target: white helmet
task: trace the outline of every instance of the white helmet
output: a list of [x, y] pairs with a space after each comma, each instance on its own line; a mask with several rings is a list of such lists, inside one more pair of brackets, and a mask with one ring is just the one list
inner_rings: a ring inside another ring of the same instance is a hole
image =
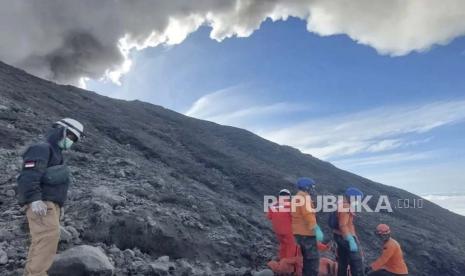
[[55, 125], [59, 125], [64, 127], [68, 130], [75, 134], [79, 141], [83, 135], [83, 125], [79, 122], [76, 120], [69, 118], [65, 118], [56, 122]]

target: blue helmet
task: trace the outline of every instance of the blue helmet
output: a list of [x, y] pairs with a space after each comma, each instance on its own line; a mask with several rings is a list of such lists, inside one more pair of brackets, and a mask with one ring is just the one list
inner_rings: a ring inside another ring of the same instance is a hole
[[303, 190], [308, 190], [308, 189], [313, 187], [317, 184], [316, 183], [313, 179], [307, 177], [303, 177], [298, 179], [296, 185], [298, 189]]
[[353, 187], [349, 187], [345, 192], [345, 195], [348, 197], [363, 197], [364, 195], [362, 191], [357, 188]]

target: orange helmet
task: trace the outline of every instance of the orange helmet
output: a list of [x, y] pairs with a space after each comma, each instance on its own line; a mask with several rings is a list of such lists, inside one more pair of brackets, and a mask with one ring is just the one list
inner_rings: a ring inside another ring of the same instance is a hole
[[379, 224], [376, 228], [376, 233], [380, 235], [390, 234], [391, 233], [390, 228], [387, 224]]

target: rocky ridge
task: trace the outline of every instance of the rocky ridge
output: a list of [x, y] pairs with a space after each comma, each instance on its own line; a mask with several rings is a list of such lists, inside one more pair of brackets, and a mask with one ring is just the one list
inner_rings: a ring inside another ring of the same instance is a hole
[[[251, 275], [253, 271], [261, 270], [275, 254], [275, 239], [263, 214], [263, 195], [276, 193], [282, 188], [292, 188], [296, 178], [303, 175], [311, 176], [318, 181], [320, 193], [338, 193], [349, 185], [356, 185], [373, 196], [388, 194], [394, 206], [398, 199], [419, 199], [419, 197], [399, 189], [379, 184], [337, 168], [332, 165], [292, 148], [275, 144], [244, 130], [190, 118], [161, 107], [138, 101], [125, 101], [113, 99], [70, 86], [61, 86], [32, 76], [0, 62], [0, 167], [5, 170], [0, 174], [0, 270], [3, 275], [20, 275], [25, 262], [28, 238], [25, 216], [15, 202], [15, 178], [21, 165], [21, 152], [29, 145], [38, 140], [52, 122], [63, 117], [72, 117], [85, 123], [87, 137], [65, 156], [73, 174], [73, 180], [64, 214], [60, 252], [53, 275], [63, 275], [62, 268], [69, 259], [74, 259], [79, 268], [99, 271], [97, 275], [110, 275], [108, 271], [117, 275]], [[356, 220], [367, 260], [371, 260], [378, 254], [379, 248], [372, 231], [379, 222], [389, 223], [394, 230], [394, 235], [402, 244], [412, 275], [461, 275], [465, 273], [463, 254], [465, 250], [465, 219], [425, 200], [422, 209], [396, 209], [394, 213], [363, 214]], [[84, 252], [92, 252], [93, 257], [87, 260], [73, 257]], [[327, 235], [326, 215], [322, 214], [318, 218]]]

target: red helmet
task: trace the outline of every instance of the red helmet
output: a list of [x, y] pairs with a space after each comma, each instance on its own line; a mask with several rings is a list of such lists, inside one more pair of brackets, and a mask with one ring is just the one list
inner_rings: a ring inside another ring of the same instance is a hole
[[390, 228], [387, 224], [379, 224], [376, 228], [376, 233], [380, 235], [390, 234], [391, 233]]

